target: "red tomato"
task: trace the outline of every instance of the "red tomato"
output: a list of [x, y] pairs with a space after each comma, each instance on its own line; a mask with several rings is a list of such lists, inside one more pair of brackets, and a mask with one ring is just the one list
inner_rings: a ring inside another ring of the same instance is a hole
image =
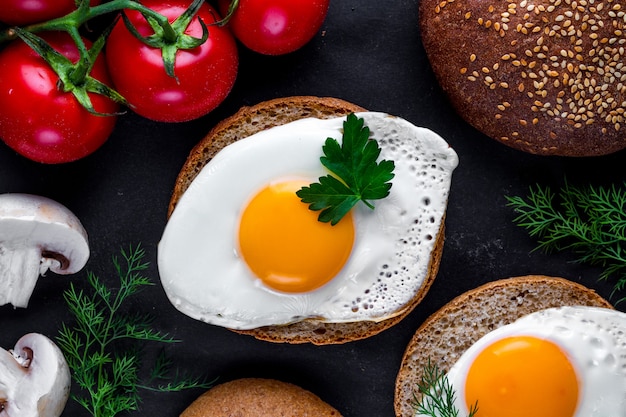
[[[320, 28], [324, 21], [328, 11], [330, 0], [239, 0], [239, 4], [228, 24], [236, 38], [248, 48], [259, 53], [267, 55], [280, 55], [292, 52], [300, 48], [310, 41]], [[225, 15], [231, 0], [219, 0], [219, 8], [222, 14]]]
[[[2, 6], [0, 9], [0, 21], [15, 26], [21, 26], [32, 23], [40, 22], [63, 16], [75, 10], [76, 6], [75, 0], [2, 0]], [[90, 0], [92, 6], [99, 4], [100, 0]]]
[[[45, 163], [60, 163], [73, 161], [92, 153], [104, 143], [114, 128], [116, 116], [96, 116], [91, 114], [81, 106], [72, 94], [61, 91], [57, 88], [58, 76], [41, 57], [21, 40], [15, 40], [6, 46], [0, 53], [0, 133], [0, 137], [9, 146], [24, 156], [35, 161]], [[56, 32], [43, 35], [51, 46], [73, 61], [78, 61], [79, 54], [75, 44], [65, 32]], [[120, 108], [116, 103], [101, 95], [89, 94], [96, 111], [104, 113], [115, 113]], [[103, 56], [96, 60], [91, 76], [110, 86]]]
[[[208, 113], [215, 108], [226, 98], [235, 82], [238, 68], [238, 55], [236, 42], [227, 28], [208, 25], [220, 19], [215, 12], [207, 3], [203, 3], [198, 12], [184, 33], [197, 38], [202, 38], [202, 28], [197, 18], [202, 19], [208, 27], [209, 39], [200, 46], [189, 50], [179, 50], [176, 55], [175, 68], [175, 78], [169, 76], [165, 73], [161, 50], [147, 46], [130, 33], [121, 19], [113, 29], [107, 41], [106, 52], [107, 63], [115, 88], [130, 104], [133, 111], [148, 119], [165, 122], [181, 122], [198, 118]], [[142, 4], [165, 16], [172, 22], [189, 7], [190, 1], [184, 0], [143, 0]], [[139, 12], [127, 11], [128, 17], [143, 36], [151, 35], [153, 31], [143, 16]]]

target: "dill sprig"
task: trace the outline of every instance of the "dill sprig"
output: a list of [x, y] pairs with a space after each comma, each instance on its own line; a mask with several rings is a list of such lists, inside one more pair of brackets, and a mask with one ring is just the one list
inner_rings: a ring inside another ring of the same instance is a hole
[[[420, 400], [417, 394], [414, 394], [414, 400], [412, 405], [417, 415], [421, 416], [440, 417], [459, 417], [459, 410], [455, 407], [456, 393], [453, 386], [450, 383], [445, 372], [429, 360], [424, 368], [420, 383], [418, 383], [418, 392], [422, 396]], [[478, 410], [477, 403], [470, 407], [468, 417], [473, 417]]]
[[[613, 185], [609, 187], [597, 186], [576, 187], [565, 184], [556, 195], [549, 187], [530, 187], [529, 194], [526, 199], [518, 196], [507, 197], [508, 205], [519, 215], [514, 218], [514, 222], [528, 231], [529, 235], [538, 241], [537, 249], [547, 252], [568, 250], [575, 254], [577, 262], [601, 267], [600, 280], [616, 279], [611, 297], [626, 286], [626, 250], [624, 246], [626, 242], [626, 190]], [[624, 296], [618, 302], [626, 299]]]
[[146, 252], [138, 245], [128, 251], [122, 250], [123, 265], [115, 255], [112, 261], [119, 279], [119, 287], [114, 290], [110, 289], [92, 272], [87, 272], [87, 280], [93, 290], [92, 295], [76, 289], [73, 284], [64, 293], [64, 298], [76, 322], [70, 327], [64, 323], [57, 338], [58, 343], [64, 353], [74, 381], [81, 390], [81, 394], [72, 394], [72, 398], [80, 404], [94, 417], [113, 417], [120, 413], [137, 410], [141, 399], [139, 393], [140, 389], [164, 392], [169, 392], [192, 388], [209, 388], [211, 383], [199, 378], [177, 375], [172, 382], [155, 384], [168, 379], [168, 371], [172, 364], [163, 353], [157, 358], [146, 382], [139, 376], [142, 363], [141, 342], [158, 342], [168, 344], [178, 342], [167, 334], [152, 329], [152, 317], [142, 314], [122, 312], [121, 308], [128, 298], [140, 292], [143, 287], [153, 284], [142, 273], [150, 265], [143, 261]]

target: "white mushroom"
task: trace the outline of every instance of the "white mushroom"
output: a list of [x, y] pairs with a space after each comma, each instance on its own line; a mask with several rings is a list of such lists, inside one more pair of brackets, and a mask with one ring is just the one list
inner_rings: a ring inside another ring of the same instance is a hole
[[45, 274], [48, 269], [58, 274], [74, 274], [84, 267], [89, 257], [87, 234], [79, 220], [69, 209], [57, 202], [45, 197], [27, 194], [8, 193], [0, 195], [0, 305], [11, 304], [16, 307], [26, 307], [39, 276]]
[[37, 333], [29, 333], [20, 338], [13, 349], [8, 351], [0, 348], [0, 417], [57, 417], [61, 415], [68, 399], [71, 385], [71, 378], [69, 369], [61, 350], [47, 337]]

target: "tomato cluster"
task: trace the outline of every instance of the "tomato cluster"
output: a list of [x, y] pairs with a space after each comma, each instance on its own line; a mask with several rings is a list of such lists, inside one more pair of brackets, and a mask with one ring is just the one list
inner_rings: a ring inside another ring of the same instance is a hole
[[[301, 48], [318, 32], [326, 16], [330, 0], [216, 0], [214, 5], [203, 2], [181, 31], [182, 36], [193, 40], [205, 40], [190, 47], [171, 48], [155, 46], [151, 41], [155, 36], [164, 36], [137, 7], [128, 7], [116, 22], [88, 73], [90, 77], [112, 88], [131, 110], [148, 119], [160, 122], [182, 122], [198, 118], [212, 111], [227, 97], [235, 82], [238, 70], [238, 43], [260, 54], [277, 55], [289, 53]], [[73, 85], [71, 70], [64, 79], [40, 53], [24, 42], [15, 40], [0, 48], [0, 137], [6, 144], [25, 157], [41, 163], [63, 163], [77, 160], [90, 154], [104, 143], [113, 130], [120, 108], [119, 99], [89, 90], [84, 94], [93, 106], [88, 109], [75, 98], [82, 84]], [[6, 0], [0, 11], [0, 22], [22, 27], [27, 31], [36, 23], [62, 17], [76, 10], [76, 0]], [[87, 40], [76, 41], [76, 33], [57, 29], [53, 32], [36, 33], [57, 53], [76, 66], [93, 43]], [[165, 17], [173, 28], [190, 7], [192, 0], [141, 0], [140, 6]], [[99, 7], [135, 4], [130, 0], [83, 0], [82, 10], [92, 11]], [[163, 57], [170, 53], [174, 64], [169, 68]]]

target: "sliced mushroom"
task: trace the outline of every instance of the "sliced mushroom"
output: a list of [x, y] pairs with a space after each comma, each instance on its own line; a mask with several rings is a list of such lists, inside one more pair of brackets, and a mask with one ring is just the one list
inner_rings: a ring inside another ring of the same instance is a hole
[[69, 368], [61, 351], [55, 343], [45, 336], [37, 333], [29, 333], [20, 338], [13, 349], [8, 351], [0, 348], [0, 417], [59, 417], [65, 407], [70, 392], [71, 378]]
[[74, 274], [84, 267], [89, 257], [89, 248], [87, 234], [79, 220], [69, 209], [57, 202], [45, 197], [28, 194], [9, 193], [0, 195], [0, 305], [11, 304], [16, 307], [27, 307], [38, 277], [50, 270], [58, 274]]

